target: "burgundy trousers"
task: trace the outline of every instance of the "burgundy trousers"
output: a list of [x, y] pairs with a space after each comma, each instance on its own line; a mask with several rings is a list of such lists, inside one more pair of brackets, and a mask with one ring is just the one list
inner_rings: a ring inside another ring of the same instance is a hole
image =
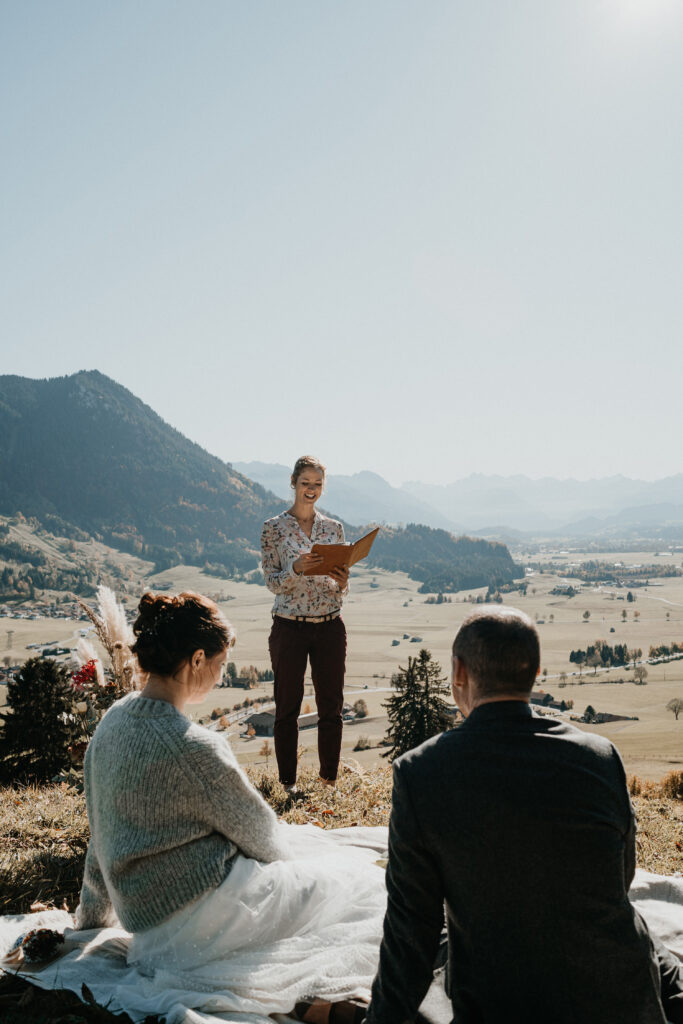
[[346, 629], [340, 617], [321, 623], [298, 622], [275, 615], [269, 639], [269, 648], [274, 677], [274, 693], [276, 708], [274, 732], [275, 749], [280, 781], [284, 784], [294, 784], [297, 773], [298, 721], [304, 693], [304, 678], [309, 658], [318, 714], [318, 750], [321, 776], [328, 780], [336, 780], [341, 750], [343, 694], [346, 650]]

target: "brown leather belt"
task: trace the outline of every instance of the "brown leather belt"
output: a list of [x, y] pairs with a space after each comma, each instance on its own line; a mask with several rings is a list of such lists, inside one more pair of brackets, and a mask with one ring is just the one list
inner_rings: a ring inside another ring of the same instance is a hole
[[308, 616], [288, 615], [280, 612], [274, 613], [273, 618], [277, 617], [293, 621], [312, 623], [321, 623], [333, 620], [339, 617], [341, 613], [338, 611], [322, 616]]

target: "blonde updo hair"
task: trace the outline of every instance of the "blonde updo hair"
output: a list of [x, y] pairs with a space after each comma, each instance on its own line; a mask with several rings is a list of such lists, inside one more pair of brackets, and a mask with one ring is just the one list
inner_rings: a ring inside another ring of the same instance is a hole
[[318, 459], [310, 455], [304, 455], [297, 459], [291, 475], [291, 488], [295, 487], [298, 479], [302, 472], [307, 469], [313, 469], [321, 473], [323, 477], [323, 483], [325, 479], [326, 468]]
[[141, 598], [138, 608], [138, 616], [133, 626], [136, 641], [131, 648], [143, 672], [171, 677], [196, 650], [204, 650], [207, 660], [226, 650], [234, 644], [235, 634], [233, 627], [213, 601], [195, 592], [185, 592], [173, 597], [146, 592]]

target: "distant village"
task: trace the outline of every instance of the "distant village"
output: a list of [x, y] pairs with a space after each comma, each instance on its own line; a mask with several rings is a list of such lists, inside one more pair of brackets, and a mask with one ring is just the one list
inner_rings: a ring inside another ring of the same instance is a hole
[[[53, 602], [16, 608], [6, 604], [0, 606], [0, 619], [9, 620], [37, 620], [42, 619], [65, 620], [90, 622], [77, 601], [67, 601], [59, 604]], [[46, 640], [28, 645], [29, 656], [61, 657], [72, 654], [72, 648], [60, 646], [60, 641]], [[21, 663], [13, 664], [7, 655], [0, 660], [0, 683], [7, 684], [21, 668]], [[81, 630], [83, 636], [89, 634], [91, 627]], [[13, 633], [10, 627], [5, 630], [9, 639]]]
[[20, 607], [14, 607], [8, 604], [0, 605], [0, 618], [20, 620], [36, 620], [44, 618], [79, 621], [86, 621], [87, 617], [78, 603], [74, 600], [67, 600], [60, 603], [35, 601], [30, 604], [24, 604]]

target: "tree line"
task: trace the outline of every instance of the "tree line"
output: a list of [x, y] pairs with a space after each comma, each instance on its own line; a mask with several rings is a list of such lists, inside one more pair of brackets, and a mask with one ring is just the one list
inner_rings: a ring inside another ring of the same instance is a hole
[[649, 657], [652, 659], [665, 659], [674, 660], [683, 656], [683, 642], [673, 642], [669, 644], [651, 645], [649, 649]]
[[662, 578], [679, 577], [683, 575], [683, 570], [672, 564], [633, 566], [620, 565], [596, 560], [589, 560], [578, 566], [562, 566], [562, 572], [563, 576], [579, 579], [586, 582], [609, 581], [619, 583], [625, 579], [642, 580], [646, 582], [651, 578]]
[[418, 524], [410, 523], [402, 529], [383, 527], [373, 547], [369, 560], [371, 565], [391, 571], [403, 571], [414, 579], [421, 581], [420, 593], [448, 593], [491, 585], [495, 588], [524, 575], [524, 569], [514, 562], [505, 544], [465, 536], [455, 537], [447, 531]]
[[641, 648], [628, 648], [626, 644], [609, 645], [605, 640], [596, 640], [593, 644], [589, 644], [586, 649], [571, 650], [569, 657], [570, 663], [575, 664], [581, 669], [583, 665], [587, 665], [597, 670], [598, 667], [617, 667], [626, 666], [632, 663], [635, 669], [637, 661], [641, 658], [643, 653]]

